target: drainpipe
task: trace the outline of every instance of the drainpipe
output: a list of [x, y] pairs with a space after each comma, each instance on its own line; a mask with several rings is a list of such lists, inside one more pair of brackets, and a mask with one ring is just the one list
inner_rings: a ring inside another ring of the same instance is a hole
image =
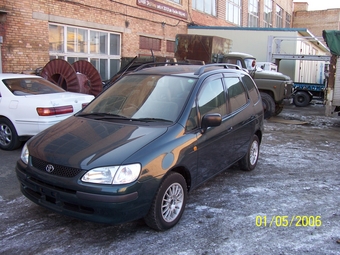
[[2, 50], [3, 36], [0, 36], [0, 73], [2, 73]]

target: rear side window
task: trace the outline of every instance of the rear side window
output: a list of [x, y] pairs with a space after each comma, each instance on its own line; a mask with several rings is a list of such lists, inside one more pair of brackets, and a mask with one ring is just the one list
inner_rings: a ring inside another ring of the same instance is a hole
[[245, 89], [239, 78], [229, 77], [225, 77], [224, 80], [226, 84], [228, 90], [228, 94], [230, 105], [230, 109], [232, 112], [235, 111], [240, 108], [247, 103], [248, 99], [246, 94]]
[[214, 79], [216, 80], [211, 80], [205, 83], [202, 89], [199, 94], [198, 101], [198, 105], [201, 116], [202, 118], [205, 114], [214, 113], [220, 113], [222, 117], [223, 116], [227, 114], [226, 107], [226, 100], [224, 91], [222, 81], [221, 79]]
[[260, 99], [258, 90], [257, 89], [255, 84], [251, 78], [247, 76], [243, 76], [242, 79], [243, 82], [246, 86], [248, 90], [249, 96], [253, 103], [256, 104], [259, 100]]

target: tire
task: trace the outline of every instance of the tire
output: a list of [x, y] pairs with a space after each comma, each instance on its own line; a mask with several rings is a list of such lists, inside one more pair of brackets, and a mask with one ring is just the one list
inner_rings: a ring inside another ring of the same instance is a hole
[[274, 100], [269, 94], [262, 92], [260, 92], [262, 100], [264, 112], [264, 119], [268, 119], [273, 116], [274, 116], [275, 112], [275, 104]]
[[[150, 209], [148, 213], [144, 219], [145, 223], [150, 227], [158, 231], [163, 231], [171, 228], [177, 224], [183, 214], [187, 198], [187, 186], [186, 182], [184, 178], [181, 174], [175, 172], [171, 172], [163, 181], [155, 197]], [[178, 202], [175, 204], [176, 200]]]
[[284, 106], [281, 104], [276, 104], [275, 109], [275, 111], [274, 116], [275, 116], [279, 115], [282, 111]]
[[0, 148], [4, 150], [14, 150], [20, 147], [21, 143], [17, 134], [16, 130], [11, 122], [6, 118], [2, 118], [4, 117], [0, 118]]
[[259, 155], [260, 149], [260, 144], [259, 139], [257, 135], [254, 135], [252, 140], [249, 146], [247, 153], [239, 162], [239, 166], [241, 170], [250, 171], [252, 171], [256, 167]]
[[298, 107], [303, 107], [308, 106], [312, 98], [311, 97], [307, 92], [302, 91], [298, 91], [294, 96], [293, 101], [294, 105]]

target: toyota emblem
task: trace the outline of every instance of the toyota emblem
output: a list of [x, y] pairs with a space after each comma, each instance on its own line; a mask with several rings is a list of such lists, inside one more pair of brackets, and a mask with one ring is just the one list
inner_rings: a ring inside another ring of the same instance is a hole
[[46, 171], [46, 172], [50, 173], [54, 171], [54, 166], [50, 164], [48, 164], [45, 169]]

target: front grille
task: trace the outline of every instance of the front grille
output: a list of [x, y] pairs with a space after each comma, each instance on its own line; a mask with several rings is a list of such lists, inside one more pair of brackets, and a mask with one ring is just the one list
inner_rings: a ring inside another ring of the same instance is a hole
[[56, 164], [52, 164], [48, 162], [44, 161], [34, 157], [31, 157], [32, 165], [36, 168], [47, 173], [47, 170], [46, 172], [46, 168], [48, 165], [52, 165], [54, 169], [53, 171], [49, 172], [48, 171], [49, 174], [58, 176], [71, 178], [74, 177], [79, 174], [82, 170], [78, 168], [68, 167]]

